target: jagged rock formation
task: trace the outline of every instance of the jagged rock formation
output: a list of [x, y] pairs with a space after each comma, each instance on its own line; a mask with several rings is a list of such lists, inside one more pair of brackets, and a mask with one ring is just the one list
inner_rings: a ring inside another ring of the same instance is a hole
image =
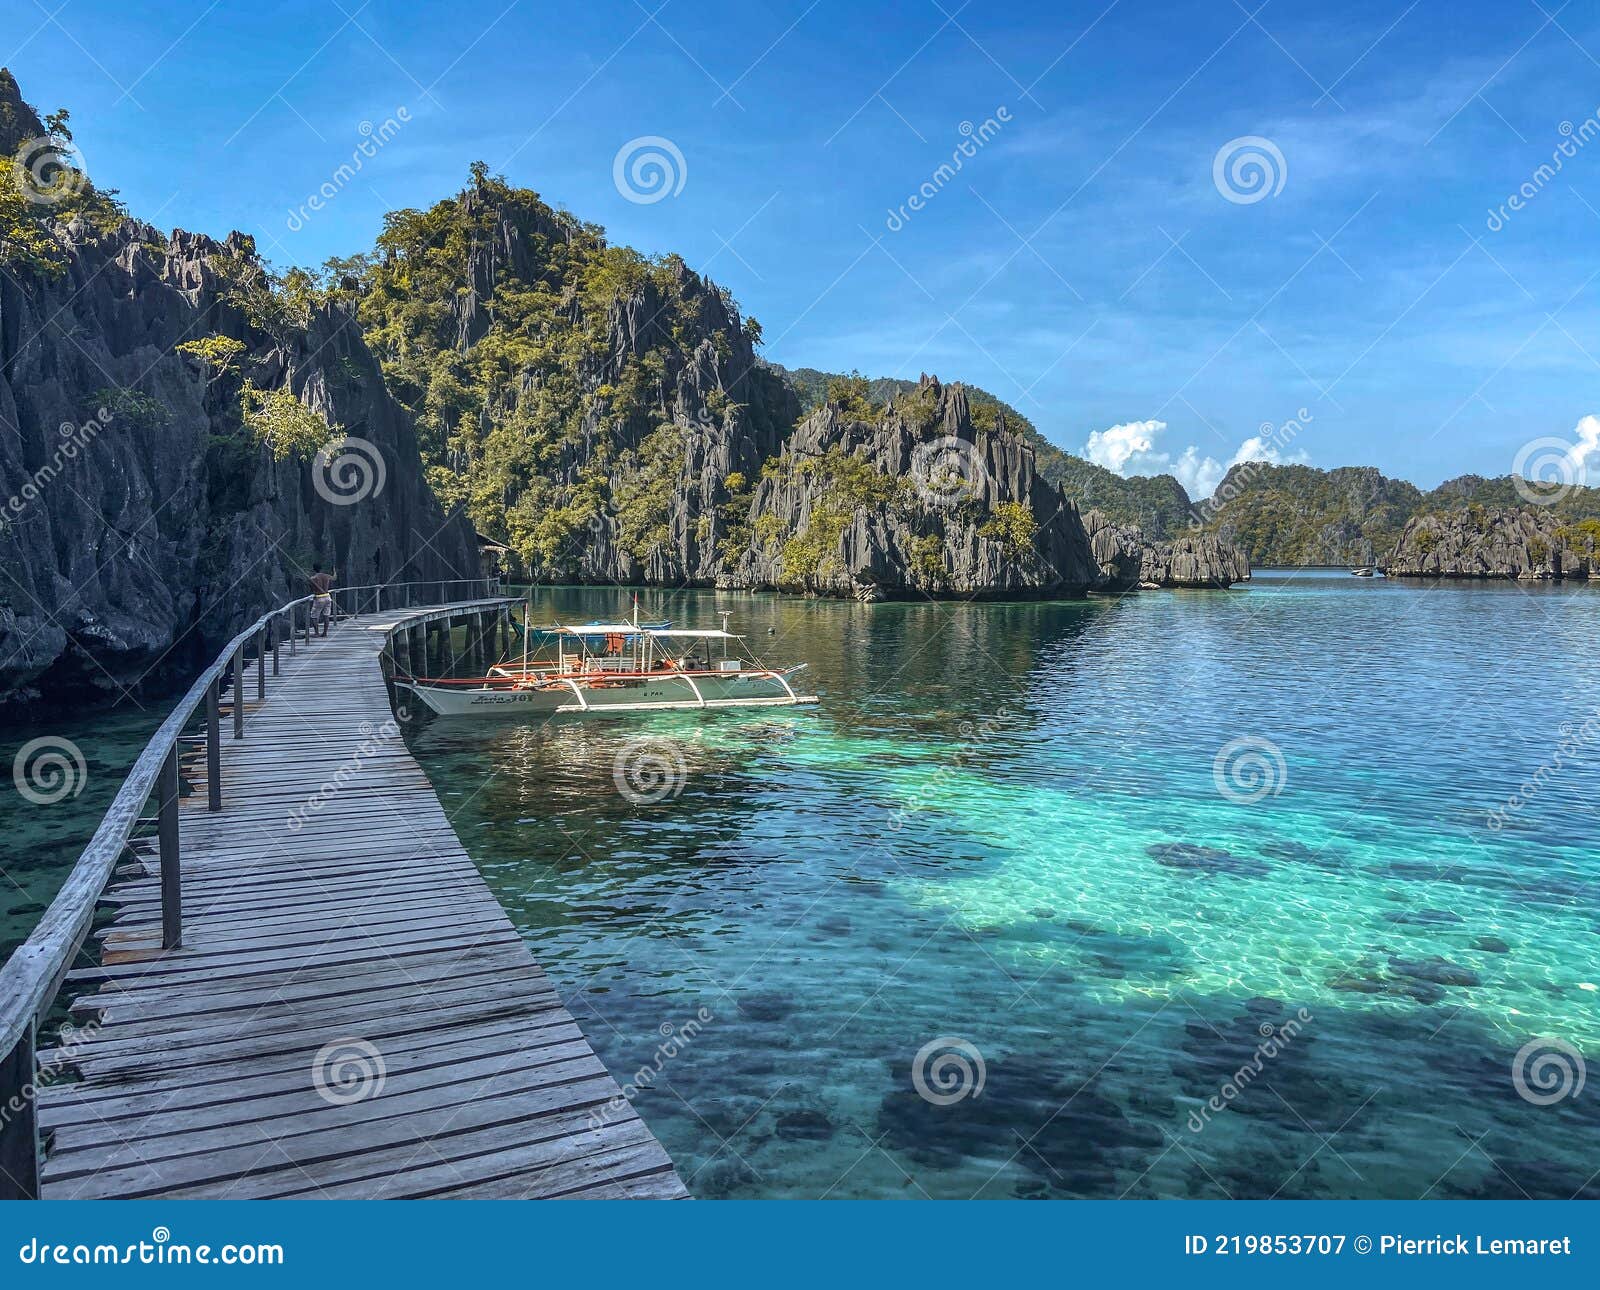
[[[969, 384], [965, 386], [976, 426], [991, 429], [997, 416], [1003, 417], [1007, 427], [1024, 438], [1034, 449], [1036, 470], [1045, 481], [1056, 486], [1084, 512], [1095, 509], [1117, 521], [1138, 526], [1147, 537], [1162, 540], [1184, 532], [1195, 518], [1194, 506], [1180, 483], [1172, 475], [1122, 477], [1092, 462], [1064, 451], [1046, 439], [1023, 413], [994, 394]], [[829, 383], [847, 378], [843, 374], [802, 367], [790, 369], [769, 362], [768, 366], [795, 389], [806, 413], [824, 404]], [[885, 403], [894, 396], [914, 393], [916, 382], [892, 378], [866, 378], [866, 394], [875, 403]]]
[[750, 506], [751, 546], [722, 584], [882, 599], [914, 593], [996, 597], [1081, 594], [1100, 581], [1076, 508], [1036, 474], [1032, 448], [1000, 420], [991, 431], [975, 428], [965, 389], [924, 375], [913, 394], [895, 398], [875, 423], [856, 419], [834, 404], [826, 404], [806, 419], [764, 473]]
[[1249, 559], [1243, 550], [1211, 534], [1201, 534], [1146, 544], [1141, 554], [1140, 582], [1145, 585], [1167, 588], [1224, 588], [1236, 582], [1248, 580], [1251, 576]]
[[723, 571], [729, 547], [728, 523], [742, 517], [755, 476], [793, 428], [799, 408], [792, 391], [755, 357], [759, 328], [741, 318], [729, 294], [670, 256], [655, 262], [606, 242], [602, 232], [477, 168], [471, 185], [454, 199], [392, 216], [375, 255], [360, 261], [360, 314], [396, 395], [416, 416], [431, 477], [443, 495], [469, 505], [481, 530], [511, 544], [529, 578], [541, 581], [710, 583]]
[[1541, 580], [1583, 579], [1595, 576], [1597, 568], [1593, 551], [1595, 533], [1572, 528], [1547, 511], [1534, 509], [1492, 510], [1472, 505], [1459, 510], [1418, 515], [1408, 523], [1381, 569], [1389, 577]]
[[1092, 552], [1108, 590], [1139, 586], [1150, 588], [1224, 588], [1251, 577], [1250, 561], [1243, 550], [1211, 534], [1197, 533], [1169, 540], [1149, 540], [1137, 525], [1116, 522], [1104, 513], [1093, 509], [1083, 516]]
[[[95, 689], [114, 695], [141, 682], [174, 680], [266, 607], [303, 592], [304, 572], [316, 557], [333, 563], [344, 583], [478, 576], [477, 544], [465, 519], [448, 519], [423, 481], [412, 425], [386, 392], [380, 372], [350, 314], [333, 305], [318, 308], [298, 326], [263, 332], [230, 299], [216, 259], [248, 259], [249, 243], [235, 234], [226, 244], [121, 218], [106, 224], [37, 218], [62, 266], [54, 271], [23, 260], [0, 240], [0, 455], [0, 568], [0, 703]], [[346, 506], [321, 495], [305, 455], [279, 460], [241, 426], [237, 383], [216, 380], [174, 345], [212, 333], [242, 342], [241, 360], [260, 388], [290, 390], [304, 405], [374, 446], [383, 459], [383, 489]], [[44, 133], [8, 76], [0, 81], [0, 121], [10, 136]]]
[[1119, 521], [1098, 508], [1084, 512], [1083, 521], [1090, 545], [1091, 553], [1105, 585], [1112, 589], [1123, 589], [1138, 585], [1143, 564], [1144, 536], [1138, 525]]

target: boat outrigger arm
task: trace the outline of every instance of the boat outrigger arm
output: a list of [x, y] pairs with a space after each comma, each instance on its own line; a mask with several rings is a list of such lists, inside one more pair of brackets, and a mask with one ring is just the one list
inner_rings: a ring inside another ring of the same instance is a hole
[[[734, 656], [730, 647], [744, 638], [723, 629], [693, 629], [650, 626], [636, 623], [557, 625], [525, 632], [523, 660], [496, 664], [488, 676], [476, 678], [397, 678], [397, 684], [411, 690], [439, 715], [453, 715], [496, 710], [515, 712], [604, 714], [654, 710], [787, 706], [817, 703], [817, 696], [798, 693], [789, 680], [806, 665], [775, 669]], [[536, 635], [556, 643], [555, 658], [528, 659], [526, 641]], [[721, 658], [712, 660], [713, 647], [720, 647]]]

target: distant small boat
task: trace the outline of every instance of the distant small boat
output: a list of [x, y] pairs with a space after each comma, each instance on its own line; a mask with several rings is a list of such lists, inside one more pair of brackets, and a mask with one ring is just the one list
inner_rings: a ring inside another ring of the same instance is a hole
[[1350, 568], [1350, 572], [1353, 576], [1360, 577], [1371, 577], [1375, 576], [1375, 568], [1369, 565], [1367, 566], [1359, 566]]

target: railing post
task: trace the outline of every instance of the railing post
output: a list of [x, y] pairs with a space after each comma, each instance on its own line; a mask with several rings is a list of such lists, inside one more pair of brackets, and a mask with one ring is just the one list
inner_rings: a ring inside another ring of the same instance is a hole
[[266, 693], [266, 659], [265, 644], [266, 640], [265, 627], [257, 633], [256, 642], [257, 656], [256, 661], [258, 702], [264, 702]]
[[37, 1200], [40, 1195], [40, 1147], [35, 1096], [28, 1096], [29, 1087], [35, 1085], [36, 1020], [31, 1017], [10, 1053], [0, 1058], [0, 1101], [8, 1107], [17, 1106], [16, 1112], [0, 1120], [0, 1200]]
[[311, 626], [313, 602], [308, 601], [303, 604], [304, 614], [304, 642], [309, 649], [311, 638]]
[[280, 635], [276, 616], [269, 623], [267, 629], [271, 643], [272, 661], [272, 673], [275, 678], [280, 675], [279, 640]]
[[158, 784], [159, 815], [158, 824], [162, 926], [162, 947], [168, 950], [181, 948], [182, 936], [179, 806], [179, 773], [177, 747], [173, 745], [163, 762]]
[[242, 643], [236, 650], [232, 663], [232, 695], [233, 739], [242, 739], [244, 712], [244, 647]]
[[382, 593], [383, 589], [381, 585], [374, 589], [374, 613], [382, 613]]
[[221, 753], [219, 737], [220, 729], [220, 678], [214, 678], [208, 687], [206, 697], [207, 721], [207, 765], [208, 809], [215, 812], [221, 809]]

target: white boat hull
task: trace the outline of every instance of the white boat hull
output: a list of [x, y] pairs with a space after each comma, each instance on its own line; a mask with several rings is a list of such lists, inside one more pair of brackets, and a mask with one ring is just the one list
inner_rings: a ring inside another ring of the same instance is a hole
[[673, 675], [666, 673], [594, 686], [577, 681], [570, 683], [549, 683], [539, 688], [441, 686], [403, 680], [396, 685], [416, 695], [436, 715], [447, 716], [503, 714], [521, 716], [568, 714], [605, 715], [639, 711], [806, 705], [818, 702], [817, 695], [798, 695], [787, 682], [787, 673], [763, 673]]

